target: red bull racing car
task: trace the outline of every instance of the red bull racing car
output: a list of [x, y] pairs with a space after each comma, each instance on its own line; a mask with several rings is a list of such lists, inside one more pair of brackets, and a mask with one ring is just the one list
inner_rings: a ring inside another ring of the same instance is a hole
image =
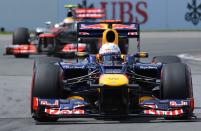
[[[99, 118], [111, 118], [134, 117], [137, 115], [141, 115], [178, 119], [188, 119], [193, 115], [194, 103], [192, 81], [190, 69], [186, 64], [181, 62], [179, 58], [175, 56], [157, 56], [149, 63], [143, 63], [139, 61], [142, 58], [148, 57], [148, 53], [144, 52], [140, 52], [140, 37], [139, 24], [133, 23], [122, 23], [121, 25], [114, 23], [108, 23], [106, 29], [100, 28], [90, 28], [99, 23], [92, 23], [82, 22], [78, 24], [77, 32], [79, 38], [84, 38], [93, 37], [102, 38], [102, 44], [98, 54], [96, 55], [90, 55], [83, 62], [68, 63], [56, 58], [45, 58], [34, 61], [31, 98], [31, 109], [32, 117], [37, 121], [56, 121], [60, 118], [72, 118], [77, 117], [82, 118], [86, 117]], [[122, 54], [118, 45], [120, 37], [132, 38], [136, 38], [138, 51], [130, 55]]]

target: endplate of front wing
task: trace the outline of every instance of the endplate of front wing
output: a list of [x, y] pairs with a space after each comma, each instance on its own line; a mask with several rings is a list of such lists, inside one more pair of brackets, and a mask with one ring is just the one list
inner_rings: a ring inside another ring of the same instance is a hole
[[188, 114], [192, 114], [194, 107], [194, 99], [192, 98], [188, 98], [190, 99], [182, 100], [175, 99], [169, 100], [162, 100], [156, 99], [150, 100], [146, 100], [140, 103], [140, 106], [144, 109], [142, 113], [146, 115], [161, 116], [173, 117], [182, 116]]

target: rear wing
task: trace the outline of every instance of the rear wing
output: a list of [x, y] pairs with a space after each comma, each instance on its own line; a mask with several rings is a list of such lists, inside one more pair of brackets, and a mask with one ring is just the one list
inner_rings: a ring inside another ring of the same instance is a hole
[[115, 29], [118, 33], [119, 37], [134, 38], [140, 38], [140, 25], [137, 23], [130, 23], [112, 22], [79, 22], [77, 26], [77, 30], [78, 36], [79, 38], [88, 37], [94, 37], [98, 38], [102, 37], [103, 32], [107, 29]]
[[81, 19], [100, 19], [105, 17], [105, 11], [103, 9], [99, 8], [76, 8], [75, 10], [76, 18]]
[[69, 12], [73, 12], [76, 18], [79, 19], [100, 19], [105, 17], [105, 10], [101, 8], [79, 8], [78, 5], [67, 4], [63, 6], [65, 7], [64, 8], [70, 9], [69, 10]]
[[115, 29], [118, 33], [119, 37], [128, 38], [136, 38], [137, 40], [137, 48], [139, 53], [140, 51], [140, 25], [137, 23], [131, 23], [113, 22], [79, 22], [77, 25], [77, 37], [80, 38], [101, 38], [103, 33], [106, 29]]

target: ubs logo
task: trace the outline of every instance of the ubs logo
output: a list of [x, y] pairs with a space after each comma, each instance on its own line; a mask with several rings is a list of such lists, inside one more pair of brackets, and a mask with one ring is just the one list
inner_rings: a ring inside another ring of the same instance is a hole
[[187, 8], [189, 10], [185, 15], [185, 20], [189, 22], [191, 22], [195, 25], [198, 25], [201, 20], [201, 2], [198, 6], [197, 4], [197, 0], [192, 0], [192, 2], [190, 3], [188, 3]]
[[147, 10], [148, 8], [148, 2], [145, 0], [135, 0], [135, 2], [132, 0], [94, 0], [91, 4], [90, 2], [86, 0], [82, 0], [78, 5], [79, 8], [96, 8], [96, 6], [104, 10], [105, 15], [104, 19], [112, 19], [121, 20], [124, 22], [136, 22], [142, 24], [144, 24], [148, 22], [149, 15]]

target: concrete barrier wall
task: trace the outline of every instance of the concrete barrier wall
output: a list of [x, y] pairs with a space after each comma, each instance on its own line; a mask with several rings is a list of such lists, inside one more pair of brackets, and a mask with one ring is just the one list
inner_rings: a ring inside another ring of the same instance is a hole
[[63, 8], [64, 4], [79, 4], [83, 7], [87, 7], [91, 6], [103, 8], [106, 10], [106, 19], [121, 19], [126, 22], [137, 22], [141, 23], [142, 29], [151, 30], [155, 30], [162, 29], [167, 30], [171, 29], [200, 30], [201, 28], [201, 0], [87, 0], [87, 3], [85, 3], [81, 0], [33, 0], [35, 1], [27, 0], [0, 0], [0, 27], [4, 26], [7, 29], [11, 30], [19, 26], [26, 26], [30, 28], [33, 28], [38, 26], [42, 26], [44, 22], [49, 20], [53, 22], [58, 22], [62, 20], [65, 16], [66, 10]]

